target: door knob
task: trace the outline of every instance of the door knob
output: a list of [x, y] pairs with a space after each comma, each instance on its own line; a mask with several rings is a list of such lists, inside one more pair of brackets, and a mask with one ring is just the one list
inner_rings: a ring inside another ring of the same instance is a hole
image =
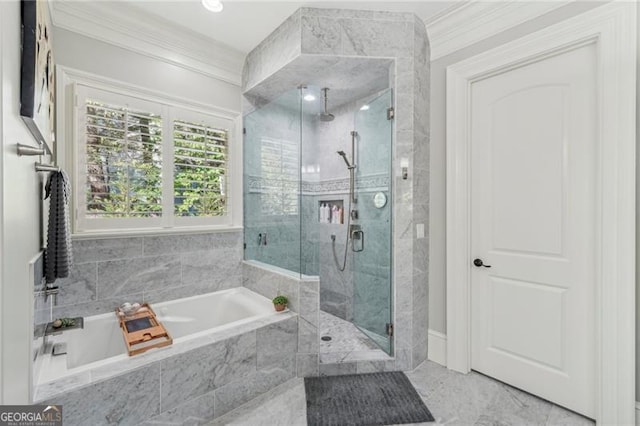
[[476, 258], [473, 262], [473, 264], [477, 267], [482, 267], [489, 268], [492, 266], [490, 265], [485, 265], [482, 260], [483, 259]]

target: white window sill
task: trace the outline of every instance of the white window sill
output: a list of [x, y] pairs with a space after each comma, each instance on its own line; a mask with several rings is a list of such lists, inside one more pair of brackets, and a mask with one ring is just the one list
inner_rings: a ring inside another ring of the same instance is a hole
[[231, 232], [243, 230], [243, 226], [237, 225], [225, 225], [223, 226], [182, 227], [168, 228], [130, 229], [96, 231], [74, 232], [71, 239], [77, 240], [118, 238], [142, 236], [154, 236], [183, 234], [199, 234], [216, 233]]

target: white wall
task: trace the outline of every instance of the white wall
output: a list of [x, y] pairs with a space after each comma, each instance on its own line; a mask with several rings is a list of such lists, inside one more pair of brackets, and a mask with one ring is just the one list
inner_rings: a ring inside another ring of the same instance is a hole
[[59, 28], [54, 28], [53, 34], [54, 50], [54, 59], [56, 64], [68, 67], [161, 92], [193, 101], [214, 105], [218, 107], [241, 112], [241, 95], [239, 87], [193, 71], [121, 48], [83, 35]]
[[591, 9], [604, 3], [590, 2], [575, 2], [535, 19], [441, 58], [431, 63], [431, 133], [430, 182], [430, 232], [429, 305], [429, 329], [446, 334], [446, 291], [445, 287], [446, 271], [446, 247], [445, 242], [446, 220], [446, 172], [445, 168], [446, 90], [446, 67], [450, 65], [481, 53], [495, 47]]
[[28, 262], [40, 251], [41, 222], [40, 215], [41, 203], [40, 182], [45, 176], [34, 171], [34, 163], [38, 157], [18, 157], [16, 153], [16, 142], [35, 145], [35, 140], [30, 134], [19, 115], [20, 101], [21, 28], [20, 1], [14, 0], [0, 2], [0, 74], [2, 81], [2, 103], [1, 120], [2, 152], [0, 156], [0, 169], [2, 180], [0, 186], [1, 197], [0, 202], [1, 271], [0, 278], [0, 328], [1, 390], [0, 404], [29, 404], [30, 357], [30, 337], [32, 333], [32, 322], [33, 286], [30, 282]]

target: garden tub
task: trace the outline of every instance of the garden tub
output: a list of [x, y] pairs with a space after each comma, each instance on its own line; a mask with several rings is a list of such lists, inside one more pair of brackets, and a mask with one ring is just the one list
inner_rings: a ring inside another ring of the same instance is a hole
[[[159, 404], [157, 408], [150, 408], [145, 418], [161, 413], [166, 408], [176, 407], [193, 397], [198, 397], [237, 379], [233, 374], [228, 374], [226, 370], [247, 376], [260, 372], [260, 358], [269, 360], [274, 350], [285, 353], [277, 358], [294, 362], [291, 366], [280, 363], [278, 367], [287, 370], [283, 378], [295, 375], [295, 356], [297, 337], [297, 316], [292, 312], [276, 313], [270, 300], [244, 287], [239, 287], [150, 305], [173, 339], [173, 345], [151, 349], [139, 355], [129, 356], [115, 313], [107, 313], [84, 318], [84, 328], [66, 331], [61, 334], [47, 337], [49, 345], [64, 342], [67, 346], [67, 354], [54, 356], [47, 354], [38, 356], [40, 362], [34, 397], [34, 402], [64, 403], [69, 395], [77, 393], [80, 398], [89, 398], [94, 385], [107, 381], [126, 387], [128, 382], [135, 379], [136, 372], [145, 370], [145, 376], [159, 369], [157, 386]], [[201, 364], [203, 371], [194, 373], [190, 379], [182, 384], [182, 372], [200, 366], [199, 361], [202, 357], [211, 358]], [[172, 387], [186, 386], [186, 390], [171, 395], [163, 382], [172, 377]], [[271, 330], [275, 330], [284, 340], [276, 348], [270, 340]], [[261, 334], [265, 343], [261, 346]], [[73, 413], [65, 413], [65, 418]]]

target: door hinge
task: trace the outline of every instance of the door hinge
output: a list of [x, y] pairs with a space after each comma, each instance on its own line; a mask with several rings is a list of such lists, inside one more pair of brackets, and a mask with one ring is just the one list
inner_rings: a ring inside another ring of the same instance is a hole
[[393, 337], [394, 329], [393, 323], [387, 323], [386, 326], [386, 334], [391, 337]]
[[387, 109], [387, 120], [391, 120], [395, 118], [395, 111], [393, 107], [391, 107]]
[[246, 128], [243, 128], [243, 134], [244, 134], [248, 133], [246, 132]]
[[246, 251], [247, 246], [245, 242], [243, 245], [243, 249], [245, 249]]

